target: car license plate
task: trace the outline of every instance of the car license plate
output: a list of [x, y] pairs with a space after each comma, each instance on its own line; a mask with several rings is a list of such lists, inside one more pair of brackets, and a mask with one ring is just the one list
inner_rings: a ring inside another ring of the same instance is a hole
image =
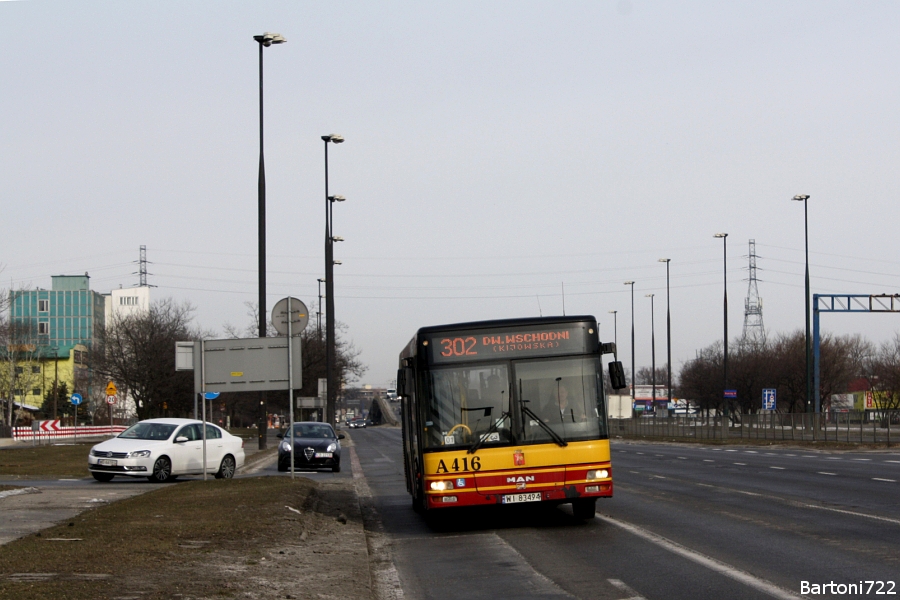
[[534, 502], [541, 501], [542, 497], [541, 492], [535, 492], [533, 493], [527, 493], [506, 495], [502, 496], [502, 504], [506, 504], [528, 502]]
[[332, 457], [332, 453], [328, 452], [318, 452], [320, 453], [315, 453], [315, 457], [318, 458], [330, 458]]
[[104, 459], [98, 459], [98, 464], [104, 466], [114, 466], [118, 465], [116, 460]]

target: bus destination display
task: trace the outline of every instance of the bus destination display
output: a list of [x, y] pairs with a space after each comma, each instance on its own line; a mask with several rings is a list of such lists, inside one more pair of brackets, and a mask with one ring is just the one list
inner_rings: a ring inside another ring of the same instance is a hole
[[590, 337], [586, 326], [562, 326], [535, 328], [488, 330], [475, 330], [471, 332], [454, 331], [443, 334], [438, 333], [429, 337], [427, 342], [430, 349], [430, 356], [432, 364], [470, 360], [479, 360], [503, 358], [520, 358], [536, 355], [581, 353], [590, 351]]

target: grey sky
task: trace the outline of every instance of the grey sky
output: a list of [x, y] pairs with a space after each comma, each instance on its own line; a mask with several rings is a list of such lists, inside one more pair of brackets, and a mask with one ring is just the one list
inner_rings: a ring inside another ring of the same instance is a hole
[[[330, 150], [331, 190], [349, 199], [335, 208], [335, 233], [348, 240], [336, 246], [336, 311], [369, 368], [362, 382], [383, 385], [393, 379], [398, 352], [418, 327], [447, 322], [536, 315], [562, 313], [561, 283], [565, 282], [567, 314], [596, 314], [603, 338], [613, 339], [611, 310], [618, 310], [620, 355], [629, 356], [630, 298], [624, 280], [635, 279], [638, 366], [650, 364], [650, 305], [645, 293], [656, 293], [657, 364], [665, 362], [665, 266], [656, 259], [671, 257], [673, 356], [676, 368], [722, 334], [722, 244], [712, 234], [728, 231], [730, 333], [740, 335], [746, 291], [747, 239], [756, 238], [765, 323], [770, 333], [803, 328], [803, 207], [789, 198], [808, 193], [812, 289], [820, 293], [899, 293], [897, 222], [900, 7], [891, 2], [622, 2], [610, 2], [0, 2], [0, 174], [3, 220], [0, 250], [3, 285], [49, 287], [51, 274], [90, 272], [95, 291], [134, 285], [139, 244], [147, 245], [154, 295], [193, 301], [200, 325], [214, 329], [247, 323], [245, 301], [256, 301], [257, 49], [252, 34], [281, 32], [289, 43], [265, 50], [268, 208], [269, 306], [290, 292], [313, 306], [323, 266], [324, 200], [322, 133], [342, 133], [347, 142]], [[837, 333], [859, 332], [878, 342], [900, 330], [898, 315], [825, 316], [822, 328]]]

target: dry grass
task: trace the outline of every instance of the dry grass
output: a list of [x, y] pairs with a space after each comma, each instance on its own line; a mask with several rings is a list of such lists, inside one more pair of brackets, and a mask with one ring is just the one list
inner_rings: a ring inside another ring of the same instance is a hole
[[[337, 501], [325, 499], [311, 480], [268, 477], [203, 482], [197, 480], [167, 487], [83, 513], [73, 520], [0, 547], [0, 597], [22, 600], [53, 598], [80, 600], [110, 597], [168, 598], [178, 594], [187, 597], [227, 597], [239, 593], [241, 582], [252, 582], [254, 568], [278, 575], [279, 571], [267, 570], [287, 553], [277, 549], [285, 536], [295, 535], [299, 543], [315, 543], [314, 531], [330, 533], [321, 539], [327, 549], [339, 542], [342, 531], [361, 530], [361, 523], [347, 522], [347, 493], [336, 493]], [[332, 566], [338, 576], [366, 564], [364, 541], [361, 555], [358, 547], [345, 552], [344, 563], [335, 559]], [[285, 562], [284, 574], [296, 578], [302, 574], [290, 570]], [[299, 509], [301, 514], [286, 510], [286, 505]], [[228, 575], [242, 575], [230, 583]], [[301, 553], [315, 555], [319, 549]]]
[[58, 477], [79, 478], [90, 476], [87, 466], [88, 455], [92, 446], [100, 442], [98, 441], [87, 443], [48, 445], [0, 450], [0, 478], [7, 480], [12, 479]]

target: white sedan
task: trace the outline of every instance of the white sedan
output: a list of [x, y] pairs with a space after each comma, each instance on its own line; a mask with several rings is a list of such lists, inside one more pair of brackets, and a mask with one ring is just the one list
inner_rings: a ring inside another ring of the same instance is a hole
[[[153, 482], [169, 481], [180, 475], [203, 474], [203, 430], [201, 421], [189, 419], [159, 418], [141, 421], [115, 437], [92, 447], [88, 460], [88, 468], [95, 479], [102, 482], [111, 481], [116, 475], [134, 477], [146, 477]], [[215, 474], [216, 478], [231, 478], [237, 469], [243, 466], [245, 458], [242, 439], [214, 425], [206, 423], [206, 472]]]

